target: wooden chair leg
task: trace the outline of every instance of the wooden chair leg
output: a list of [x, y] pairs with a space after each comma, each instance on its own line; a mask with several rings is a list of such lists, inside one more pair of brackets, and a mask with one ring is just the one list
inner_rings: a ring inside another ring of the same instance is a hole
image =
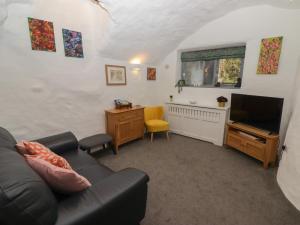
[[151, 136], [151, 142], [153, 142], [153, 137], [154, 133], [152, 131]]
[[169, 140], [169, 131], [166, 131], [166, 135], [168, 142]]

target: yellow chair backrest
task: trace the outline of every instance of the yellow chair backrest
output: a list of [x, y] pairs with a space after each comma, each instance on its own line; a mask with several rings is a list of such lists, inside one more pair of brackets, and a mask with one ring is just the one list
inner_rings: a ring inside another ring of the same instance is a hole
[[164, 110], [162, 106], [157, 106], [153, 107], [145, 107], [144, 110], [144, 115], [145, 121], [157, 119], [155, 120], [162, 120], [163, 118]]

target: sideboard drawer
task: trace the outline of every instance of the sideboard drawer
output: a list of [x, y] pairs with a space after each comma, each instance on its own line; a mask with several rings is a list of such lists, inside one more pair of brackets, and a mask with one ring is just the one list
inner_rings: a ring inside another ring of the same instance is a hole
[[229, 131], [227, 135], [227, 145], [239, 150], [261, 161], [263, 161], [265, 157], [265, 144], [261, 143], [255, 139], [253, 140], [237, 133], [233, 131]]
[[263, 160], [264, 159], [264, 155], [265, 145], [263, 144], [258, 143], [257, 141], [255, 142], [249, 141], [245, 141], [245, 148], [243, 150], [246, 154], [250, 155], [259, 160]]
[[140, 117], [144, 118], [144, 110], [142, 109], [140, 110], [136, 110], [135, 115], [140, 118]]
[[133, 119], [134, 117], [135, 119], [135, 114], [131, 113], [123, 113], [119, 115], [118, 114], [117, 118], [119, 122], [121, 122]]
[[228, 133], [227, 140], [227, 145], [228, 145], [234, 148], [241, 149], [243, 148], [243, 141], [239, 136], [234, 134], [235, 133]]
[[120, 115], [115, 115], [118, 121], [121, 122], [138, 118], [144, 118], [144, 114], [143, 110], [136, 110], [132, 112], [126, 112], [118, 114]]

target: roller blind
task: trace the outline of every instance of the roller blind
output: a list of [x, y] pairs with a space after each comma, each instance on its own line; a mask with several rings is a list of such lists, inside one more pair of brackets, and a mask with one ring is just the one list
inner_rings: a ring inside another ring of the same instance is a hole
[[244, 58], [245, 56], [246, 47], [244, 46], [239, 46], [237, 47], [232, 47], [215, 49], [201, 50], [197, 51], [183, 52], [181, 54], [181, 61], [184, 62], [202, 61], [206, 61], [219, 59], [230, 58]]

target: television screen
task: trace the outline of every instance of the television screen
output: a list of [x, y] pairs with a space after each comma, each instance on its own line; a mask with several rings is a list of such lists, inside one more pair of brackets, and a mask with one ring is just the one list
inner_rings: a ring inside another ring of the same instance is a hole
[[283, 104], [284, 100], [283, 98], [279, 98], [259, 96], [238, 94], [232, 94], [231, 99], [231, 103], [230, 120], [250, 125], [270, 132], [279, 133], [282, 113]]

